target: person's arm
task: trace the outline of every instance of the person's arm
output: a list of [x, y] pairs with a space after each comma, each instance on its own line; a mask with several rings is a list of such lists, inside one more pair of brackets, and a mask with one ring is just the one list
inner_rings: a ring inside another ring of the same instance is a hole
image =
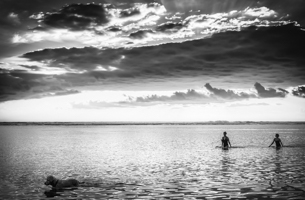
[[280, 143], [282, 147], [284, 146], [281, 140], [280, 139]]
[[274, 143], [274, 139], [273, 141], [269, 146], [269, 147]]
[[231, 148], [231, 144], [229, 138], [228, 139], [228, 143], [230, 146]]

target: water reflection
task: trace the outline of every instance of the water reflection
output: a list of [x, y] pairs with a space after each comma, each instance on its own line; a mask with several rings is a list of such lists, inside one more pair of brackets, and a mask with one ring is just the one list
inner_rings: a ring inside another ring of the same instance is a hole
[[230, 152], [227, 150], [221, 150], [223, 151], [222, 153], [221, 162], [220, 160], [221, 164], [221, 173], [222, 171], [221, 175], [222, 175], [224, 179], [229, 180], [231, 176], [232, 172], [232, 169], [229, 168], [234, 165], [234, 163], [230, 157]]
[[[274, 199], [305, 198], [305, 151], [304, 147], [305, 139], [303, 130], [293, 132], [288, 139], [284, 131], [278, 130], [285, 139], [285, 144], [300, 144], [300, 147], [294, 148], [285, 147], [279, 150], [272, 148], [262, 148], [274, 132], [268, 129], [264, 130], [258, 129], [241, 130], [237, 128], [230, 130], [230, 139], [240, 146], [226, 151], [215, 147], [214, 141], [219, 142], [218, 132], [229, 129], [221, 127], [205, 130], [205, 126], [163, 126], [81, 127], [36, 127], [13, 128], [0, 132], [0, 135], [7, 134], [0, 143], [0, 164], [1, 190], [0, 199], [42, 199], [47, 198], [74, 199], [205, 199], [213, 198], [220, 199]], [[73, 177], [84, 183], [74, 190], [57, 190], [51, 189], [43, 184], [48, 173], [63, 179]], [[56, 144], [56, 148], [48, 148], [49, 143]], [[251, 141], [246, 139], [253, 136], [257, 138]], [[247, 148], [251, 144], [256, 147]]]
[[71, 197], [75, 198], [78, 197], [79, 193], [79, 188], [71, 188], [59, 189], [51, 188], [53, 189], [47, 190], [44, 191], [44, 195], [47, 197], [59, 197], [59, 195], [62, 199], [63, 196], [72, 198]]
[[58, 193], [57, 192], [59, 191], [55, 190], [51, 189], [53, 190], [48, 190], [43, 193], [47, 196], [45, 197], [51, 197], [62, 196]]
[[276, 152], [274, 164], [275, 164], [275, 174], [279, 175], [281, 172], [281, 161], [282, 163], [281, 153], [280, 149], [277, 149]]

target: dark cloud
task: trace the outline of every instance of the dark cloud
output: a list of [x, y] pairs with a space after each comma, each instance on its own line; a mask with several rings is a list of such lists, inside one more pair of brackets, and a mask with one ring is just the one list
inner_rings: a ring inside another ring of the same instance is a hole
[[45, 24], [52, 27], [59, 28], [66, 28], [74, 30], [81, 30], [89, 28], [93, 25], [99, 25], [107, 23], [108, 21], [105, 10], [103, 6], [104, 5], [88, 4], [69, 4], [71, 5], [67, 5], [57, 12], [51, 13], [46, 14], [45, 18], [41, 21]]
[[281, 91], [277, 91], [276, 89], [271, 88], [267, 88], [267, 89], [264, 87], [259, 83], [255, 83], [255, 85], [254, 86], [257, 91], [259, 97], [263, 98], [280, 97], [284, 97], [286, 96], [286, 92]]
[[[97, 65], [102, 64], [107, 64], [114, 60], [119, 58], [120, 55], [115, 55], [111, 53], [109, 55], [108, 51], [103, 51], [96, 48], [90, 47], [86, 47], [84, 48], [68, 48], [50, 49], [46, 49], [39, 51], [32, 52], [24, 54], [23, 57], [38, 61], [42, 61], [51, 59], [54, 66], [60, 67], [60, 63], [62, 63], [66, 66], [75, 69], [94, 69]], [[102, 55], [104, 56], [97, 56]]]
[[141, 39], [145, 37], [146, 37], [147, 33], [153, 33], [153, 31], [151, 30], [141, 30], [134, 32], [129, 35], [130, 38], [137, 39]]
[[3, 72], [5, 73], [0, 73], [0, 101], [4, 101], [12, 99], [21, 98], [30, 95], [30, 90], [33, 86], [37, 85], [41, 85], [41, 83], [36, 81], [32, 79], [28, 76], [27, 79], [23, 79], [18, 77], [13, 76], [8, 72]]
[[[54, 0], [50, 1], [32, 0], [25, 0], [21, 1], [17, 0], [0, 0], [0, 59], [6, 57], [13, 56], [38, 49], [68, 46], [71, 47], [67, 42], [63, 43], [54, 42], [52, 43], [47, 39], [36, 41], [36, 43], [28, 44], [12, 44], [12, 40], [15, 34], [25, 34], [34, 31], [43, 33], [55, 28], [64, 28], [78, 31], [91, 28], [91, 26], [102, 25], [108, 21], [107, 16], [110, 15], [105, 13], [104, 7], [110, 7], [106, 4], [120, 5], [125, 4], [130, 6], [128, 7], [134, 7], [133, 3], [145, 3], [160, 2], [153, 0], [115, 0], [117, 1], [109, 0], [95, 0], [94, 3], [87, 0]], [[73, 44], [77, 47], [79, 46], [78, 41], [74, 41]], [[97, 31], [95, 34], [99, 34]]]
[[31, 81], [37, 80], [41, 78], [47, 76], [43, 74], [33, 73], [32, 73], [26, 70], [13, 70], [11, 71], [10, 71], [9, 75], [15, 78], [21, 79], [24, 80], [33, 80]]
[[[104, 6], [110, 8], [110, 4], [115, 8], [127, 8], [121, 11], [121, 17], [130, 17], [141, 13], [134, 3], [146, 3], [148, 8], [157, 4], [152, 2], [162, 3], [158, 0], [97, 0], [93, 3], [86, 0], [55, 0], [42, 2], [41, 0], [26, 0], [22, 1], [16, 0], [2, 0], [0, 3], [0, 47], [0, 57], [11, 56], [11, 54], [17, 55], [19, 53], [24, 53], [25, 50], [21, 51], [20, 49], [25, 49], [29, 51], [40, 49], [37, 44], [27, 45], [22, 45], [10, 44], [14, 34], [23, 35], [23, 33], [30, 33], [29, 30], [48, 32], [49, 28], [64, 28], [72, 30], [81, 30], [93, 28], [93, 30], [95, 25], [101, 25], [107, 22], [109, 13], [105, 12]], [[233, 10], [238, 10], [248, 8], [254, 8], [266, 6], [279, 12], [278, 17], [284, 20], [291, 20], [304, 21], [304, 10], [305, 4], [303, 0], [294, 0], [294, 4], [289, 0], [283, 0], [279, 1], [269, 0], [258, 1], [252, 0], [179, 0], [175, 1], [169, 0], [164, 0], [163, 3], [169, 12], [175, 15], [177, 11], [182, 11], [186, 13], [184, 17], [196, 14], [193, 12], [187, 12], [191, 10], [201, 10], [198, 14], [204, 13], [209, 14], [217, 12], [227, 12]], [[183, 27], [180, 20], [173, 22], [165, 20], [164, 16], [158, 16], [162, 18], [158, 21], [159, 27], [153, 27], [162, 32], [175, 32]], [[46, 37], [41, 40], [37, 40], [45, 45], [41, 48], [61, 47], [65, 45], [53, 44], [52, 46]], [[32, 37], [25, 36], [29, 41], [33, 42]], [[102, 34], [94, 29], [93, 34]], [[42, 13], [42, 16], [36, 18], [32, 16], [38, 16]], [[133, 29], [132, 32], [138, 31]], [[146, 16], [150, 16], [151, 13]]]
[[[54, 0], [50, 1], [32, 0], [22, 0], [24, 1], [16, 0], [1, 0], [0, 3], [0, 14], [6, 15], [7, 17], [7, 14], [13, 12], [18, 14], [21, 13], [25, 13], [29, 16], [33, 14], [36, 14], [40, 12], [50, 12], [58, 9], [65, 5], [74, 4], [84, 4], [91, 3], [94, 1], [82, 0]], [[95, 4], [100, 4], [98, 3], [105, 4], [127, 3], [129, 4], [132, 3], [144, 3], [161, 2], [157, 0], [102, 0], [94, 0]]]
[[[14, 99], [33, 98], [40, 98], [50, 96], [55, 96], [72, 94], [79, 93], [79, 91], [72, 89], [65, 88], [70, 86], [66, 82], [59, 78], [55, 75], [49, 75], [34, 73], [30, 71], [24, 70], [5, 70], [1, 69], [0, 72], [0, 101], [5, 101]], [[25, 66], [34, 69], [39, 69], [39, 67], [31, 66]]]
[[159, 31], [163, 32], [168, 31], [176, 31], [182, 28], [183, 26], [184, 25], [180, 22], [174, 23], [176, 22], [168, 22], [161, 24], [157, 26], [156, 30]]
[[256, 96], [252, 94], [248, 94], [243, 92], [238, 93], [232, 90], [226, 90], [217, 88], [213, 88], [208, 82], [207, 84], [205, 84], [206, 89], [215, 95], [215, 96], [220, 97], [226, 99], [243, 99], [252, 98], [256, 98]]
[[[30, 27], [34, 27], [38, 24], [32, 19], [29, 18], [34, 14], [49, 12], [54, 12], [52, 11], [58, 10], [66, 4], [79, 3], [88, 3], [87, 0], [55, 0], [42, 2], [41, 0], [26, 0], [22, 1], [16, 0], [0, 0], [0, 28], [6, 28], [7, 31], [12, 32], [21, 31], [29, 28]], [[19, 18], [20, 24], [16, 25], [17, 24], [12, 24], [8, 17], [12, 14]], [[100, 2], [102, 3], [106, 1], [97, 0], [96, 3]]]
[[41, 80], [46, 75], [28, 73], [27, 71], [23, 70], [14, 70], [12, 71], [4, 70], [4, 72], [0, 73], [0, 88], [5, 91], [13, 92], [24, 91], [29, 91], [32, 87], [40, 85], [44, 85]]
[[[9, 19], [9, 15], [14, 14], [16, 13], [10, 12], [12, 13], [7, 12], [1, 12], [1, 3], [3, 3], [1, 0], [0, 5], [0, 59], [4, 57], [9, 56], [16, 55], [16, 50], [18, 54], [18, 48], [15, 48], [15, 46], [11, 44], [11, 39], [14, 34], [15, 33], [19, 31], [24, 28], [24, 25], [22, 23], [18, 24], [15, 23]], [[21, 18], [22, 16], [16, 14], [16, 19], [17, 17], [19, 21], [20, 16]]]
[[[134, 48], [122, 48], [112, 49], [108, 48], [100, 49], [92, 47], [78, 48], [69, 48], [47, 49], [27, 53], [21, 56], [31, 61], [47, 62], [49, 67], [64, 68], [70, 72], [67, 74], [57, 75], [56, 79], [64, 83], [68, 86], [82, 86], [101, 83], [104, 85], [114, 84], [115, 85], [121, 82], [125, 84], [145, 82], [166, 82], [172, 79], [178, 80], [178, 85], [183, 86], [181, 79], [184, 82], [189, 79], [196, 80], [193, 84], [200, 84], [200, 79], [217, 84], [221, 87], [240, 84], [242, 82], [244, 88], [250, 87], [256, 82], [268, 82], [269, 87], [279, 86], [284, 87], [304, 84], [305, 76], [305, 58], [303, 54], [303, 49], [305, 45], [305, 32], [299, 27], [290, 25], [275, 27], [253, 27], [237, 32], [232, 31], [216, 34], [209, 38], [179, 43], [170, 43], [159, 45]], [[27, 82], [39, 84], [40, 79], [35, 78], [39, 75], [28, 73], [10, 72], [15, 77], [19, 77], [17, 82], [32, 86]], [[42, 84], [50, 84], [43, 81]], [[3, 84], [2, 87], [8, 87]]]
[[[33, 61], [42, 61], [47, 60], [51, 62], [49, 66], [60, 67], [68, 67], [72, 69], [85, 70], [92, 71], [92, 75], [103, 74], [103, 76], [118, 74], [133, 74], [129, 77], [148, 76], [164, 76], [162, 77], [177, 76], [207, 76], [215, 78], [221, 77], [242, 78], [249, 84], [257, 81], [258, 75], [261, 83], [267, 81], [272, 83], [287, 82], [297, 85], [302, 84], [305, 76], [303, 49], [305, 45], [305, 32], [298, 27], [290, 25], [276, 27], [262, 27], [264, 28], [251, 27], [240, 32], [228, 32], [216, 34], [210, 38], [179, 43], [172, 43], [155, 46], [142, 47], [130, 49], [119, 48], [117, 49], [98, 49], [93, 47], [79, 48], [74, 48], [46, 49], [25, 54], [21, 57], [27, 58]], [[118, 68], [118, 70], [107, 72], [98, 72], [94, 71], [98, 65], [105, 67], [112, 66]], [[246, 77], [249, 72], [252, 76]]]
[[29, 65], [31, 66], [27, 65], [19, 65], [22, 67], [35, 71], [39, 71], [41, 68], [37, 66]]
[[305, 86], [299, 86], [295, 88], [294, 88], [292, 92], [293, 95], [296, 96], [305, 98]]
[[249, 94], [244, 92], [238, 92], [231, 90], [227, 90], [219, 88], [213, 88], [209, 83], [205, 84], [206, 89], [216, 96], [219, 97], [226, 99], [241, 99], [256, 98], [258, 97], [263, 98], [282, 97], [282, 98], [286, 96], [289, 92], [283, 89], [280, 89], [279, 87], [278, 91], [275, 89], [271, 88], [267, 88], [267, 89], [261, 85], [262, 84], [256, 82], [254, 85], [255, 88], [257, 92], [257, 95], [253, 94]]

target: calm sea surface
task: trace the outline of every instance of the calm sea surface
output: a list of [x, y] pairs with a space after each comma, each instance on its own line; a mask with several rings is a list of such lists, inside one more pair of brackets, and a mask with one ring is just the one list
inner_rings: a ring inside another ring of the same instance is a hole
[[[64, 199], [211, 199], [305, 199], [305, 125], [125, 125], [69, 126], [57, 125], [59, 126], [0, 126], [0, 199], [45, 199], [49, 198]], [[82, 182], [80, 187], [57, 191], [43, 184], [49, 174], [61, 179], [74, 178]], [[227, 131], [233, 147], [228, 151], [218, 148], [223, 131]], [[275, 133], [279, 133], [285, 147], [279, 150], [268, 148], [274, 137]]]

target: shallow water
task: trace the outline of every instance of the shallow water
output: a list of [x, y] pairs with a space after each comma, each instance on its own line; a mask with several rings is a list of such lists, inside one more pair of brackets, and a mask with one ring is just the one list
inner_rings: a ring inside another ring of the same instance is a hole
[[[0, 199], [43, 199], [47, 198], [66, 199], [233, 199], [305, 199], [305, 125], [299, 125], [132, 125], [108, 125], [106, 126], [0, 126]], [[82, 182], [80, 187], [57, 191], [44, 184], [47, 175], [53, 175], [58, 178], [75, 178]], [[234, 148], [226, 151], [218, 148], [223, 131], [227, 131], [229, 137]], [[279, 150], [268, 148], [274, 137], [274, 133], [279, 133], [285, 147]]]

